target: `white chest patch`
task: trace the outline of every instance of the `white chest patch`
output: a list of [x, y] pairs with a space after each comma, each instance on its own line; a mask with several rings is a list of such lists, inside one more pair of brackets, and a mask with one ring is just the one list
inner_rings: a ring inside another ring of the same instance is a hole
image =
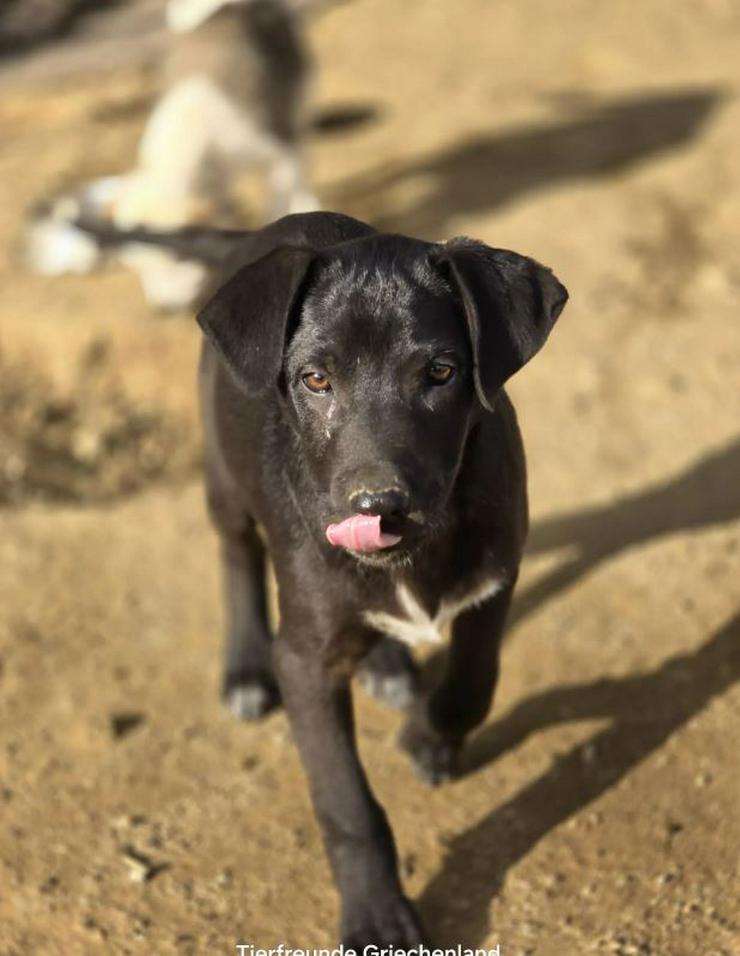
[[442, 640], [441, 631], [443, 627], [454, 620], [462, 611], [480, 604], [500, 591], [506, 583], [502, 577], [492, 577], [484, 580], [461, 597], [442, 601], [435, 616], [432, 618], [405, 584], [399, 584], [396, 590], [396, 597], [401, 614], [397, 615], [382, 611], [365, 611], [362, 616], [364, 621], [373, 628], [412, 646], [426, 641], [437, 643]]

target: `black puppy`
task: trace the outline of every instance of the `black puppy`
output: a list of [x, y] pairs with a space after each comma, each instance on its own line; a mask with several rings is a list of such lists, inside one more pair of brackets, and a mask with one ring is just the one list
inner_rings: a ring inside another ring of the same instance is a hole
[[[424, 775], [434, 781], [449, 775], [464, 738], [488, 713], [497, 676], [499, 645], [528, 527], [524, 461], [515, 414], [502, 386], [542, 346], [568, 295], [550, 271], [529, 258], [463, 239], [437, 245], [395, 235], [379, 235], [366, 225], [339, 215], [318, 213], [288, 217], [245, 240], [236, 255], [243, 264], [198, 315], [207, 339], [201, 369], [208, 498], [223, 544], [230, 617], [226, 691], [247, 716], [259, 716], [282, 696], [301, 755], [342, 901], [341, 942], [359, 950], [368, 944], [409, 946], [423, 941], [423, 931], [400, 886], [393, 837], [358, 760], [353, 731], [350, 679], [362, 660], [379, 676], [409, 675], [407, 652], [394, 640], [436, 639], [442, 624], [453, 623], [447, 672], [425, 708], [413, 718], [404, 739]], [[272, 645], [265, 607], [265, 544], [275, 569], [279, 588], [280, 630]]]
[[[411, 719], [403, 739], [423, 776], [435, 783], [451, 774], [465, 735], [487, 715], [497, 678], [499, 646], [527, 531], [525, 461], [514, 410], [501, 386], [541, 348], [566, 301], [567, 292], [550, 271], [529, 258], [464, 239], [437, 244], [376, 232], [354, 219], [326, 212], [287, 217], [252, 235], [191, 235], [182, 239], [231, 276], [197, 317], [206, 337], [201, 368], [208, 502], [223, 542], [229, 621], [225, 691], [234, 710], [255, 718], [283, 699], [304, 764], [342, 901], [341, 938], [346, 946], [420, 944], [424, 934], [399, 882], [393, 837], [359, 762], [354, 740], [350, 679], [362, 661], [381, 689], [385, 680], [410, 681], [413, 671], [406, 644], [438, 637], [441, 626], [452, 623], [451, 649], [443, 681]], [[273, 563], [279, 586], [280, 634], [271, 642], [265, 599], [265, 548]]]

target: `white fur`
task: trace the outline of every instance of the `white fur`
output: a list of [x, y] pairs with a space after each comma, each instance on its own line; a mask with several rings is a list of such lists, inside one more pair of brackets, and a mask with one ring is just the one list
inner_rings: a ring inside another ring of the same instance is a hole
[[[29, 259], [38, 270], [47, 274], [91, 270], [101, 254], [96, 242], [72, 225], [81, 211], [92, 212], [124, 229], [144, 225], [154, 229], [175, 229], [189, 223], [216, 219], [231, 207], [229, 191], [235, 172], [255, 166], [266, 167], [271, 199], [266, 218], [271, 221], [287, 214], [314, 211], [320, 206], [306, 184], [303, 159], [300, 149], [273, 136], [258, 123], [250, 110], [229, 97], [206, 72], [189, 76], [172, 86], [155, 106], [141, 139], [137, 166], [126, 175], [93, 181], [79, 196], [66, 197], [51, 214], [33, 225], [29, 239]], [[165, 252], [138, 247], [127, 249], [119, 256], [138, 272], [149, 303], [170, 308], [188, 307], [202, 288], [205, 271], [200, 264], [179, 262]], [[223, 4], [251, 0], [169, 0], [168, 15], [185, 18], [178, 21], [182, 29], [193, 28]]]
[[[178, 33], [188, 32], [198, 27], [214, 13], [227, 4], [252, 2], [252, 0], [168, 0], [166, 11], [166, 20], [168, 28], [173, 32]], [[287, 6], [295, 12], [299, 14], [310, 7], [318, 5], [319, 0], [284, 0]]]
[[186, 310], [196, 301], [204, 286], [208, 276], [206, 267], [195, 261], [174, 259], [167, 250], [136, 243], [128, 243], [121, 247], [118, 259], [138, 274], [146, 300], [150, 303], [167, 310]]
[[[141, 142], [138, 167], [124, 178], [122, 189], [113, 206], [113, 221], [122, 228], [143, 224], [161, 228], [175, 228], [193, 220], [199, 203], [211, 203], [214, 212], [228, 200], [227, 191], [232, 169], [260, 164], [270, 168], [271, 204], [268, 218], [278, 218], [288, 213], [308, 211], [318, 208], [318, 204], [305, 185], [301, 159], [296, 150], [280, 142], [259, 127], [248, 113], [239, 109], [207, 75], [200, 73], [178, 83], [160, 100], [151, 115]], [[205, 273], [202, 267], [193, 263], [174, 263], [171, 257], [137, 249], [135, 253], [126, 255], [126, 260], [139, 274], [148, 302], [169, 308], [186, 308], [200, 290]], [[222, 175], [212, 176], [214, 162]]]
[[54, 276], [69, 273], [86, 273], [91, 271], [99, 261], [100, 253], [96, 242], [69, 223], [49, 218], [38, 221], [31, 226], [28, 233], [26, 252], [31, 266], [40, 274]]
[[504, 579], [500, 577], [492, 577], [480, 582], [460, 598], [443, 599], [434, 618], [423, 608], [416, 597], [404, 583], [399, 584], [396, 590], [396, 598], [403, 616], [394, 615], [384, 611], [365, 611], [362, 616], [365, 622], [374, 628], [411, 646], [426, 641], [436, 643], [441, 641], [441, 629], [451, 622], [464, 610], [479, 605], [500, 591], [504, 585]]
[[214, 13], [222, 7], [230, 3], [243, 2], [249, 2], [249, 0], [169, 0], [166, 10], [166, 20], [168, 28], [176, 33], [183, 33], [197, 28]]
[[121, 177], [105, 177], [94, 181], [76, 193], [66, 194], [55, 199], [45, 214], [33, 220], [28, 230], [26, 251], [30, 265], [39, 273], [47, 275], [61, 275], [67, 273], [88, 273], [100, 262], [101, 254], [97, 242], [90, 236], [75, 226], [75, 220], [87, 214], [100, 217], [120, 192]]
[[[181, 225], [189, 219], [188, 212], [198, 195], [217, 202], [226, 197], [214, 195], [215, 182], [226, 190], [232, 168], [266, 165], [270, 168], [270, 184], [272, 188], [272, 218], [292, 212], [310, 211], [319, 207], [305, 184], [301, 158], [295, 149], [281, 142], [257, 125], [249, 114], [238, 108], [207, 74], [197, 74], [179, 82], [159, 101], [151, 115], [141, 142], [137, 169], [127, 177], [126, 187], [115, 205], [114, 218], [118, 225], [129, 226], [145, 223], [172, 226]], [[223, 168], [219, 177], [209, 176], [214, 162]]]

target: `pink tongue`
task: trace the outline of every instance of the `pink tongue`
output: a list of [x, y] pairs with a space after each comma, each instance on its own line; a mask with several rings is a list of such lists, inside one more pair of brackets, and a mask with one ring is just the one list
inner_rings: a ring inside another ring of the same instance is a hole
[[379, 515], [366, 515], [356, 514], [337, 524], [330, 524], [325, 533], [330, 544], [359, 552], [372, 552], [395, 545], [401, 540], [400, 536], [382, 532], [380, 527], [381, 519]]

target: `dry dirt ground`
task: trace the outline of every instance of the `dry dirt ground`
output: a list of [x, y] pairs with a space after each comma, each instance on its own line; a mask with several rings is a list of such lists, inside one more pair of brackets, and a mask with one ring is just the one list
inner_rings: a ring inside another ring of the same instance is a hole
[[[406, 882], [437, 945], [500, 946], [505, 956], [601, 953], [650, 956], [736, 956], [740, 951], [740, 773], [737, 765], [740, 716], [740, 329], [738, 320], [740, 211], [740, 7], [732, 0], [558, 0], [354, 0], [317, 17], [310, 32], [319, 63], [318, 106], [366, 114], [367, 122], [319, 136], [312, 150], [318, 191], [326, 204], [390, 228], [436, 239], [462, 233], [532, 254], [554, 267], [571, 289], [572, 300], [547, 350], [512, 384], [529, 452], [533, 529], [494, 713], [471, 747], [465, 777], [435, 792], [424, 788], [394, 745], [401, 718], [357, 692], [360, 744], [374, 785], [394, 824]], [[199, 438], [193, 383], [199, 335], [191, 318], [151, 315], [132, 276], [115, 267], [93, 277], [40, 280], [22, 270], [17, 249], [25, 210], [50, 189], [127, 167], [155, 88], [152, 70], [142, 63], [103, 72], [4, 85], [0, 105], [1, 320], [0, 398], [0, 954], [229, 954], [236, 943], [333, 945], [337, 906], [294, 748], [281, 712], [258, 725], [238, 725], [217, 701], [221, 612], [215, 540], [206, 521], [198, 474]]]

